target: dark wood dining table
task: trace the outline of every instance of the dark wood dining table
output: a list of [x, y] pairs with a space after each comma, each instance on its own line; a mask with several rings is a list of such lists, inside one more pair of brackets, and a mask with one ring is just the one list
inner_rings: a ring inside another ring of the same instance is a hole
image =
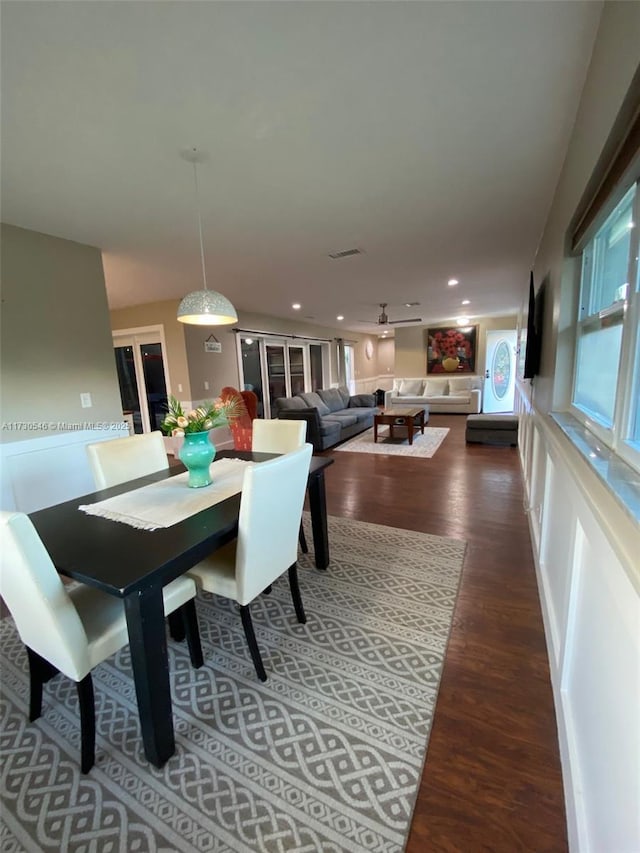
[[[180, 465], [34, 512], [29, 515], [59, 573], [123, 599], [128, 627], [131, 657], [144, 748], [147, 759], [159, 768], [175, 753], [175, 745], [162, 588], [237, 535], [240, 493], [167, 528], [148, 531], [85, 513], [77, 508], [83, 504], [94, 503], [173, 476], [184, 470]], [[311, 518], [316, 568], [327, 569], [329, 559], [324, 471], [333, 461], [332, 457], [312, 456], [307, 491]], [[232, 451], [218, 451], [216, 458], [238, 458], [258, 462], [273, 458], [273, 454]]]

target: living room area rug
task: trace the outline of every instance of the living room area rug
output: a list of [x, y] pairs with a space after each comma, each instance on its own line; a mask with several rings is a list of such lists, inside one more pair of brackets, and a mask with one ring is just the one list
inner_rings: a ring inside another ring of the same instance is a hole
[[378, 430], [378, 441], [374, 443], [374, 432], [372, 428], [333, 448], [338, 451], [361, 452], [388, 455], [397, 455], [422, 458], [431, 458], [435, 453], [449, 432], [449, 428], [435, 428], [425, 427], [424, 435], [418, 431], [414, 433], [413, 442], [410, 446], [407, 438], [398, 437], [390, 438], [388, 426]]
[[300, 583], [308, 623], [297, 623], [285, 576], [252, 605], [254, 625], [269, 678], [262, 684], [256, 677], [235, 603], [206, 593], [198, 597], [197, 606], [205, 663], [198, 671], [191, 667], [186, 644], [168, 640], [177, 753], [159, 770], [148, 763], [143, 754], [128, 646], [93, 670], [96, 699], [96, 764], [87, 776], [79, 772], [80, 729], [75, 684], [61, 676], [45, 685], [42, 718], [29, 724], [27, 656], [9, 616], [1, 620], [2, 722], [2, 802], [0, 838], [3, 851], [75, 851], [104, 850], [175, 851], [263, 851], [267, 853], [401, 851], [405, 846], [422, 771], [466, 546], [462, 541], [329, 516], [331, 564], [325, 573], [314, 568], [312, 554], [300, 555]]

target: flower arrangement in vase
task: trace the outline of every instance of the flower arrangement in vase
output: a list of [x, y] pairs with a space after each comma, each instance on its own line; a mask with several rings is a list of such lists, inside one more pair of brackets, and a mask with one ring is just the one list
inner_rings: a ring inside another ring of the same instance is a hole
[[175, 397], [171, 396], [168, 403], [168, 412], [161, 425], [162, 432], [173, 437], [184, 437], [184, 441], [178, 453], [179, 458], [188, 470], [188, 486], [194, 488], [210, 485], [211, 481], [209, 468], [215, 456], [215, 447], [209, 439], [209, 430], [227, 424], [234, 415], [234, 405], [217, 400], [185, 412], [181, 404]]

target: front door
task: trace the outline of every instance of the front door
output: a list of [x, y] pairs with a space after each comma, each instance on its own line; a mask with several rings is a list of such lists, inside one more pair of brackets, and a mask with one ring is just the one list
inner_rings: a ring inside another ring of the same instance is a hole
[[167, 411], [167, 382], [165, 368], [165, 360], [161, 335], [155, 332], [122, 334], [114, 333], [113, 342], [124, 417], [129, 423], [135, 433], [141, 433], [159, 430]]
[[483, 397], [483, 412], [488, 413], [509, 413], [513, 411], [514, 399], [515, 373], [516, 340], [517, 334], [515, 330], [496, 331], [492, 330], [487, 332], [486, 347], [485, 378]]

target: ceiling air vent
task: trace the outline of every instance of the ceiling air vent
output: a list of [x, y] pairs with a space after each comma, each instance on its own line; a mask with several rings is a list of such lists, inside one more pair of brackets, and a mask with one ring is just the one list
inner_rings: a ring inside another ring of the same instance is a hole
[[329, 257], [332, 259], [339, 259], [351, 256], [356, 255], [362, 254], [361, 249], [356, 248], [349, 249], [333, 253], [329, 253]]

